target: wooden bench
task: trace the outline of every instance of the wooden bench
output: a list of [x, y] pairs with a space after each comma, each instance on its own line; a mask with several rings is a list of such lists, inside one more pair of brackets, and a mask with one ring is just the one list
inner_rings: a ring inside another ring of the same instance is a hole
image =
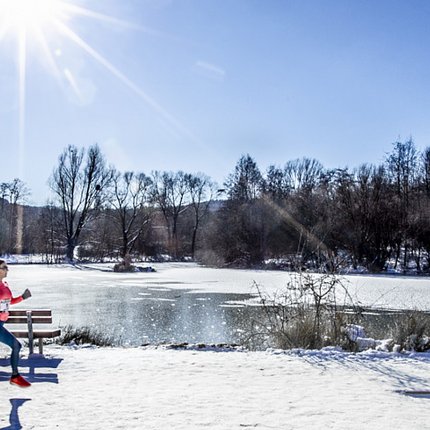
[[43, 339], [48, 338], [54, 338], [61, 335], [61, 329], [50, 329], [44, 330], [36, 329], [32, 326], [35, 324], [52, 324], [52, 314], [51, 310], [9, 310], [9, 319], [5, 322], [8, 324], [27, 324], [27, 330], [11, 329], [11, 333], [18, 338], [28, 338], [29, 344], [29, 355], [33, 354], [34, 349], [33, 345], [35, 339], [38, 339], [39, 353], [43, 355]]

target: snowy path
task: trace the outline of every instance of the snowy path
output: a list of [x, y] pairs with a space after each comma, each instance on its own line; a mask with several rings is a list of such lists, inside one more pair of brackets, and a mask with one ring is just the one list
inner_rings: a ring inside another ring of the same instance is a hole
[[[268, 429], [310, 429], [314, 428], [335, 429], [430, 429], [428, 417], [430, 398], [414, 398], [396, 393], [396, 390], [430, 388], [430, 356], [422, 354], [415, 357], [405, 357], [392, 354], [381, 355], [308, 352], [299, 355], [252, 352], [179, 351], [159, 349], [83, 348], [47, 347], [48, 357], [34, 362], [33, 386], [28, 391], [10, 386], [5, 379], [9, 371], [7, 359], [0, 358], [0, 380], [2, 395], [0, 406], [0, 429], [25, 429], [160, 429], [212, 429], [227, 430], [253, 428]], [[45, 368], [50, 362], [58, 367]], [[29, 368], [23, 368], [23, 375], [27, 374]], [[27, 365], [32, 361], [24, 360]]]

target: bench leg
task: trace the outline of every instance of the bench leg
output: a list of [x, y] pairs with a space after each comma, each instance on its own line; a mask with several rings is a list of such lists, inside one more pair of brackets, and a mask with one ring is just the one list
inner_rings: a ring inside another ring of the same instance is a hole
[[30, 310], [28, 311], [26, 311], [27, 321], [28, 330], [29, 350], [29, 355], [32, 355], [33, 353], [33, 332], [32, 315], [32, 311]]
[[29, 338], [29, 355], [32, 355], [34, 352], [33, 339]]
[[39, 354], [43, 355], [43, 339], [41, 338], [38, 339]]

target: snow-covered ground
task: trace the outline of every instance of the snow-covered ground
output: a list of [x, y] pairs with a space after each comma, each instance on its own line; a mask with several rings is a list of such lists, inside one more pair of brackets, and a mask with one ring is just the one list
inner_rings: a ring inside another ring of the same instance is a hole
[[293, 353], [270, 351], [264, 352], [171, 350], [159, 348], [79, 348], [50, 346], [46, 348], [46, 358], [22, 360], [22, 371], [34, 384], [26, 390], [11, 386], [6, 381], [9, 374], [8, 360], [0, 358], [0, 380], [2, 395], [0, 403], [0, 429], [143, 429], [148, 430], [181, 429], [185, 430], [202, 429], [232, 430], [249, 428], [286, 430], [313, 429], [430, 429], [428, 414], [430, 396], [413, 397], [398, 392], [404, 390], [430, 388], [430, 354], [405, 355], [378, 353], [351, 354], [333, 351], [304, 351]]

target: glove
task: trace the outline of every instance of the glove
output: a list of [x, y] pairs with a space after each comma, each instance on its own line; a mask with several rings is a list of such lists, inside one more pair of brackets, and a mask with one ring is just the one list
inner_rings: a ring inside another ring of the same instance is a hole
[[29, 289], [26, 289], [22, 294], [22, 296], [21, 296], [23, 300], [28, 299], [30, 296], [31, 298], [31, 293]]

